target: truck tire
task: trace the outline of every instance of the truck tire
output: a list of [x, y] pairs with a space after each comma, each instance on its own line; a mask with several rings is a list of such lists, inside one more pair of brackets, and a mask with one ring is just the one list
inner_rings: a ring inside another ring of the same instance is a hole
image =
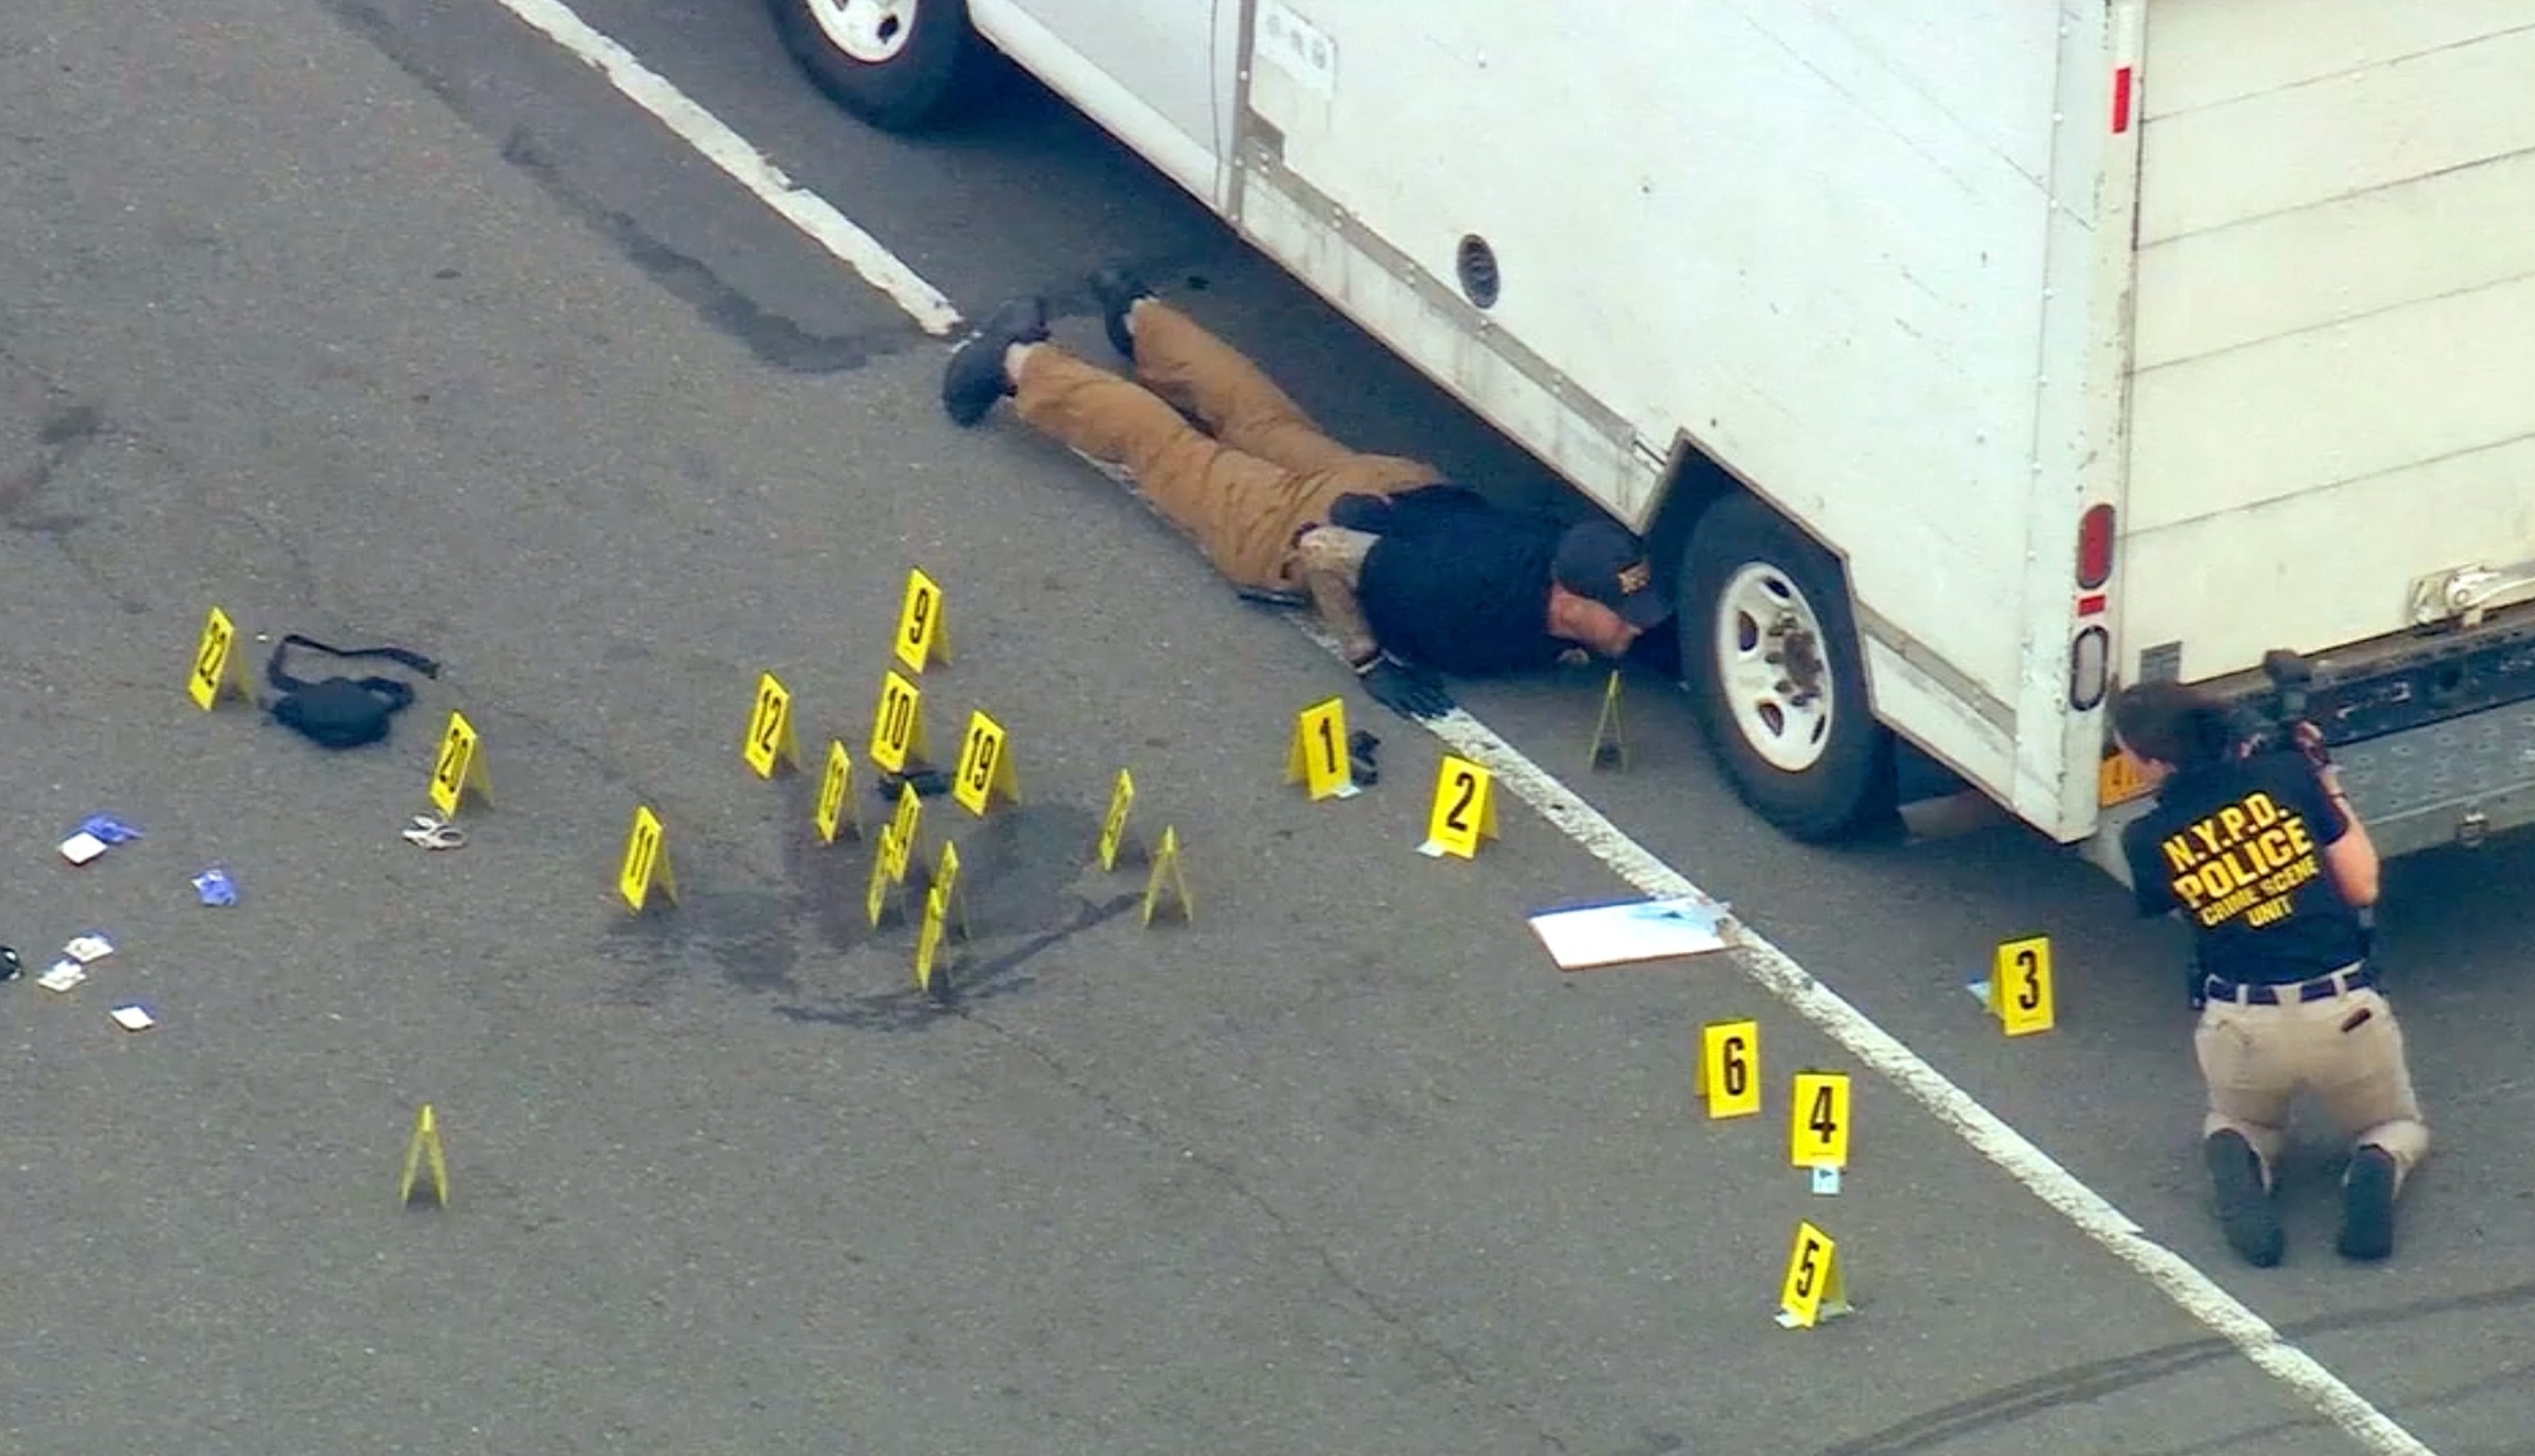
[[821, 90], [851, 114], [878, 129], [901, 133], [924, 130], [949, 118], [968, 96], [979, 73], [983, 44], [969, 24], [964, 0], [770, 0], [776, 29], [788, 52]]
[[1829, 553], [1754, 497], [1731, 493], [1707, 510], [1693, 528], [1680, 575], [1678, 608], [1684, 674], [1702, 734], [1745, 803], [1781, 831], [1806, 843], [1840, 839], [1888, 817], [1894, 808], [1893, 738], [1871, 711], [1843, 571]]

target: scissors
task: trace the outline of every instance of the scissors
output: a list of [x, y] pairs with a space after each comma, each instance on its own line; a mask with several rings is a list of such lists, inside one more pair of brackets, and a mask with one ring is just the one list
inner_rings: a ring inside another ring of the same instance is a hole
[[465, 844], [465, 833], [453, 823], [431, 815], [417, 815], [412, 818], [409, 827], [402, 831], [401, 837], [413, 844], [429, 850], [455, 849]]

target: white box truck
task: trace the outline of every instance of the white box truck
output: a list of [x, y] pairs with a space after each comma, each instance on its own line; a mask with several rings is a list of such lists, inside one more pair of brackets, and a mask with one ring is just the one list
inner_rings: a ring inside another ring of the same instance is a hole
[[2141, 806], [2110, 749], [2104, 702], [2118, 681], [2177, 677], [2219, 689], [2257, 733], [2317, 722], [2385, 854], [2482, 837], [2535, 818], [2535, 0], [1622, 0], [1552, 6], [1482, 0], [770, 0], [792, 54], [835, 99], [876, 126], [924, 128], [966, 101], [989, 46], [1041, 80], [1654, 548], [1681, 605], [1682, 676], [1708, 741], [1747, 804], [1793, 835], [1826, 838], [1889, 810], [1903, 760], [1923, 756], [2119, 876], [2118, 827]]

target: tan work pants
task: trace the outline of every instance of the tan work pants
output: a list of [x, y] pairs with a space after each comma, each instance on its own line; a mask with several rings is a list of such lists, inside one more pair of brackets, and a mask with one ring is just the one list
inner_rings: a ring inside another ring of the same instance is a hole
[[2229, 1128], [2244, 1135], [2263, 1161], [2265, 1183], [2285, 1138], [2292, 1093], [2302, 1089], [2315, 1096], [2337, 1128], [2357, 1145], [2378, 1147], [2393, 1157], [2398, 1184], [2427, 1154], [2430, 1139], [2407, 1066], [2401, 1030], [2388, 1001], [2372, 987], [2310, 1002], [2260, 1005], [2211, 1000], [2204, 1007], [2195, 1034], [2195, 1051], [2209, 1092], [2204, 1136]]
[[[1255, 365], [1179, 312], [1149, 299], [1134, 315], [1136, 381], [1129, 381], [1043, 342], [1032, 347], [1016, 382], [1015, 407], [1027, 424], [1078, 452], [1125, 469], [1141, 494], [1200, 545], [1218, 572], [1239, 585], [1277, 591], [1296, 587], [1294, 538], [1304, 527], [1326, 523], [1331, 502], [1348, 493], [1386, 496], [1442, 480], [1440, 472], [1423, 461], [1353, 452], [1331, 440]], [[1193, 429], [1183, 410], [1206, 428]]]

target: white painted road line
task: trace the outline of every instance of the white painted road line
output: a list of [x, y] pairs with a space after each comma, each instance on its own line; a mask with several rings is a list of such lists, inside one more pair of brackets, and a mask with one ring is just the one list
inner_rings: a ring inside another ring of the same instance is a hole
[[[1734, 946], [1727, 953], [1750, 977], [1888, 1080], [2122, 1261], [2145, 1277], [2188, 1314], [2233, 1343], [2258, 1367], [2287, 1384], [2337, 1426], [2381, 1456], [2437, 1456], [2432, 1450], [2187, 1260], [2153, 1241], [2131, 1219], [1762, 937], [1737, 922]], [[935, 335], [951, 333], [959, 316], [940, 293], [825, 202], [795, 185], [752, 146], [556, 0], [498, 0], [510, 11], [611, 78], [617, 88], [893, 299]], [[1487, 767], [1556, 827], [1649, 896], [1713, 899], [1608, 820], [1556, 778], [1463, 710], [1456, 710], [1426, 725], [1456, 753]], [[1335, 654], [1336, 641], [1308, 624], [1304, 632]]]
[[616, 89], [908, 313], [929, 334], [946, 335], [960, 323], [959, 315], [945, 296], [820, 196], [798, 186], [759, 150], [610, 38], [587, 26], [576, 13], [554, 0], [499, 0], [514, 15], [606, 76]]

